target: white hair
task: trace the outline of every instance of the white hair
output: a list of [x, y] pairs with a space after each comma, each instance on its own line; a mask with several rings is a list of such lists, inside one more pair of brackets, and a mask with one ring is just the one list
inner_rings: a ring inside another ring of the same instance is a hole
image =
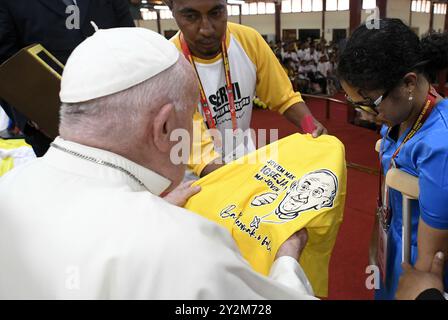
[[191, 96], [192, 70], [179, 60], [174, 65], [156, 76], [126, 90], [107, 96], [85, 102], [69, 104], [63, 103], [60, 110], [60, 134], [81, 137], [104, 137], [113, 138], [131, 134], [142, 128], [153, 110], [169, 103], [173, 104], [176, 111], [182, 111], [187, 107], [186, 103], [190, 100], [185, 98]]

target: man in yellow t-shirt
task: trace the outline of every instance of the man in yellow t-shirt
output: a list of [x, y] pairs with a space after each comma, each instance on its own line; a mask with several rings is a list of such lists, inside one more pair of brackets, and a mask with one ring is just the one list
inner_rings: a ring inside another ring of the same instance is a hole
[[[193, 147], [190, 159], [190, 169], [198, 176], [204, 176], [222, 165], [222, 160], [227, 163], [256, 149], [250, 133], [250, 124], [254, 97], [257, 96], [272, 110], [280, 113], [297, 126], [316, 137], [326, 133], [326, 129], [314, 118], [298, 92], [294, 92], [290, 81], [271, 49], [258, 32], [251, 28], [237, 24], [227, 22], [227, 4], [225, 0], [166, 0], [181, 31], [170, 40], [194, 65], [199, 80], [203, 88], [204, 96], [194, 117], [199, 124], [202, 133], [197, 141], [193, 136]], [[238, 140], [231, 136], [235, 131], [239, 133]], [[224, 66], [226, 60], [230, 67], [228, 72]], [[217, 140], [216, 133], [222, 138]], [[227, 53], [224, 57], [223, 50]]]

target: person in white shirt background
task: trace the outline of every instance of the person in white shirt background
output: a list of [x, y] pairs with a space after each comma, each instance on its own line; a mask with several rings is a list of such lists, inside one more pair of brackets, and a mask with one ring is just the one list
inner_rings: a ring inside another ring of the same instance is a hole
[[295, 49], [294, 48], [294, 44], [290, 44], [288, 50], [288, 56], [284, 57], [286, 58], [290, 58], [297, 66], [300, 62], [298, 55]]
[[1, 106], [0, 104], [0, 132], [7, 129], [9, 124], [9, 119], [8, 117]]
[[0, 299], [304, 299], [315, 299], [309, 282], [297, 261], [307, 240], [306, 229], [298, 232], [285, 242], [278, 252], [269, 277], [265, 277], [253, 271], [241, 255], [229, 233], [219, 226], [197, 215], [167, 202], [159, 196], [174, 189], [184, 177], [185, 165], [174, 164], [170, 150], [179, 143], [189, 144], [189, 141], [172, 141], [171, 134], [179, 129], [191, 135], [194, 107], [198, 104], [199, 88], [192, 67], [171, 43], [155, 32], [139, 28], [119, 28], [99, 31], [78, 46], [68, 60], [62, 78], [60, 98], [62, 102], [60, 133], [45, 156], [13, 170], [0, 179]]
[[305, 44], [303, 44], [299, 42], [298, 41], [298, 45], [297, 54], [298, 58], [300, 61], [304, 60], [306, 55], [305, 48]]
[[328, 60], [328, 57], [324, 55], [322, 55], [317, 65], [317, 71], [320, 72], [326, 79], [328, 76], [330, 72], [331, 74], [331, 65]]
[[307, 73], [307, 75], [311, 82], [313, 86], [314, 93], [321, 93], [326, 94], [327, 85], [327, 81], [326, 80], [318, 71], [314, 59], [310, 59], [312, 60], [307, 60], [307, 64], [304, 69]]
[[[35, 154], [32, 148], [28, 145], [27, 145], [23, 139], [7, 139], [0, 137], [0, 177], [12, 168], [22, 165], [36, 158]], [[10, 124], [10, 120], [6, 113], [0, 104], [0, 133], [5, 136], [9, 136], [8, 128]], [[174, 196], [175, 194], [171, 195]]]
[[313, 60], [312, 61], [317, 64], [319, 60], [319, 54], [316, 50], [314, 46], [312, 46], [309, 48], [309, 52], [306, 54], [305, 59], [307, 61]]

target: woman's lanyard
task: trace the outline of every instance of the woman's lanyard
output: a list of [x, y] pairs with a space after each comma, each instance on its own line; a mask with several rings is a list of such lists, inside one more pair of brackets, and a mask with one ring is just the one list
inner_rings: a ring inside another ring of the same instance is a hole
[[[427, 101], [424, 107], [419, 116], [414, 123], [411, 129], [393, 155], [392, 155], [388, 170], [393, 166], [394, 166], [395, 160], [402, 148], [422, 127], [432, 112], [436, 104], [437, 97], [437, 93], [435, 89], [431, 86], [427, 97]], [[392, 213], [389, 207], [388, 200], [388, 196], [389, 190], [385, 186], [384, 191], [384, 195], [382, 188], [383, 181], [382, 172], [382, 162], [384, 150], [380, 150], [380, 171], [379, 178], [378, 207], [381, 214], [381, 218], [384, 226], [387, 226], [390, 219]], [[388, 131], [386, 136], [389, 136], [391, 129], [391, 127]]]
[[[203, 85], [200, 78], [198, 71], [194, 62], [193, 57], [189, 48], [182, 34], [180, 34], [180, 40], [183, 53], [187, 60], [190, 62], [194, 69], [198, 79], [200, 91], [200, 100], [203, 112], [205, 116], [207, 124], [209, 129], [216, 128], [216, 123], [213, 118], [212, 114]], [[226, 87], [230, 110], [233, 129], [234, 134], [238, 128], [236, 115], [235, 96], [234, 89], [232, 84], [229, 59], [226, 42], [226, 37], [224, 37], [221, 46], [221, 50], [224, 66], [225, 75], [226, 79]]]

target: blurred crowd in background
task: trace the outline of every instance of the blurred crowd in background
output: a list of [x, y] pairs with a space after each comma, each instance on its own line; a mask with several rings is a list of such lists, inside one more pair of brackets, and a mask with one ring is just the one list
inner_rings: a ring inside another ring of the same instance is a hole
[[305, 41], [299, 41], [277, 42], [279, 43], [270, 42], [269, 45], [284, 68], [290, 78], [295, 90], [307, 94], [318, 94], [332, 96], [342, 89], [335, 73], [337, 66], [338, 55], [340, 50], [339, 45], [332, 42], [329, 43], [324, 39], [313, 40], [310, 38]]

